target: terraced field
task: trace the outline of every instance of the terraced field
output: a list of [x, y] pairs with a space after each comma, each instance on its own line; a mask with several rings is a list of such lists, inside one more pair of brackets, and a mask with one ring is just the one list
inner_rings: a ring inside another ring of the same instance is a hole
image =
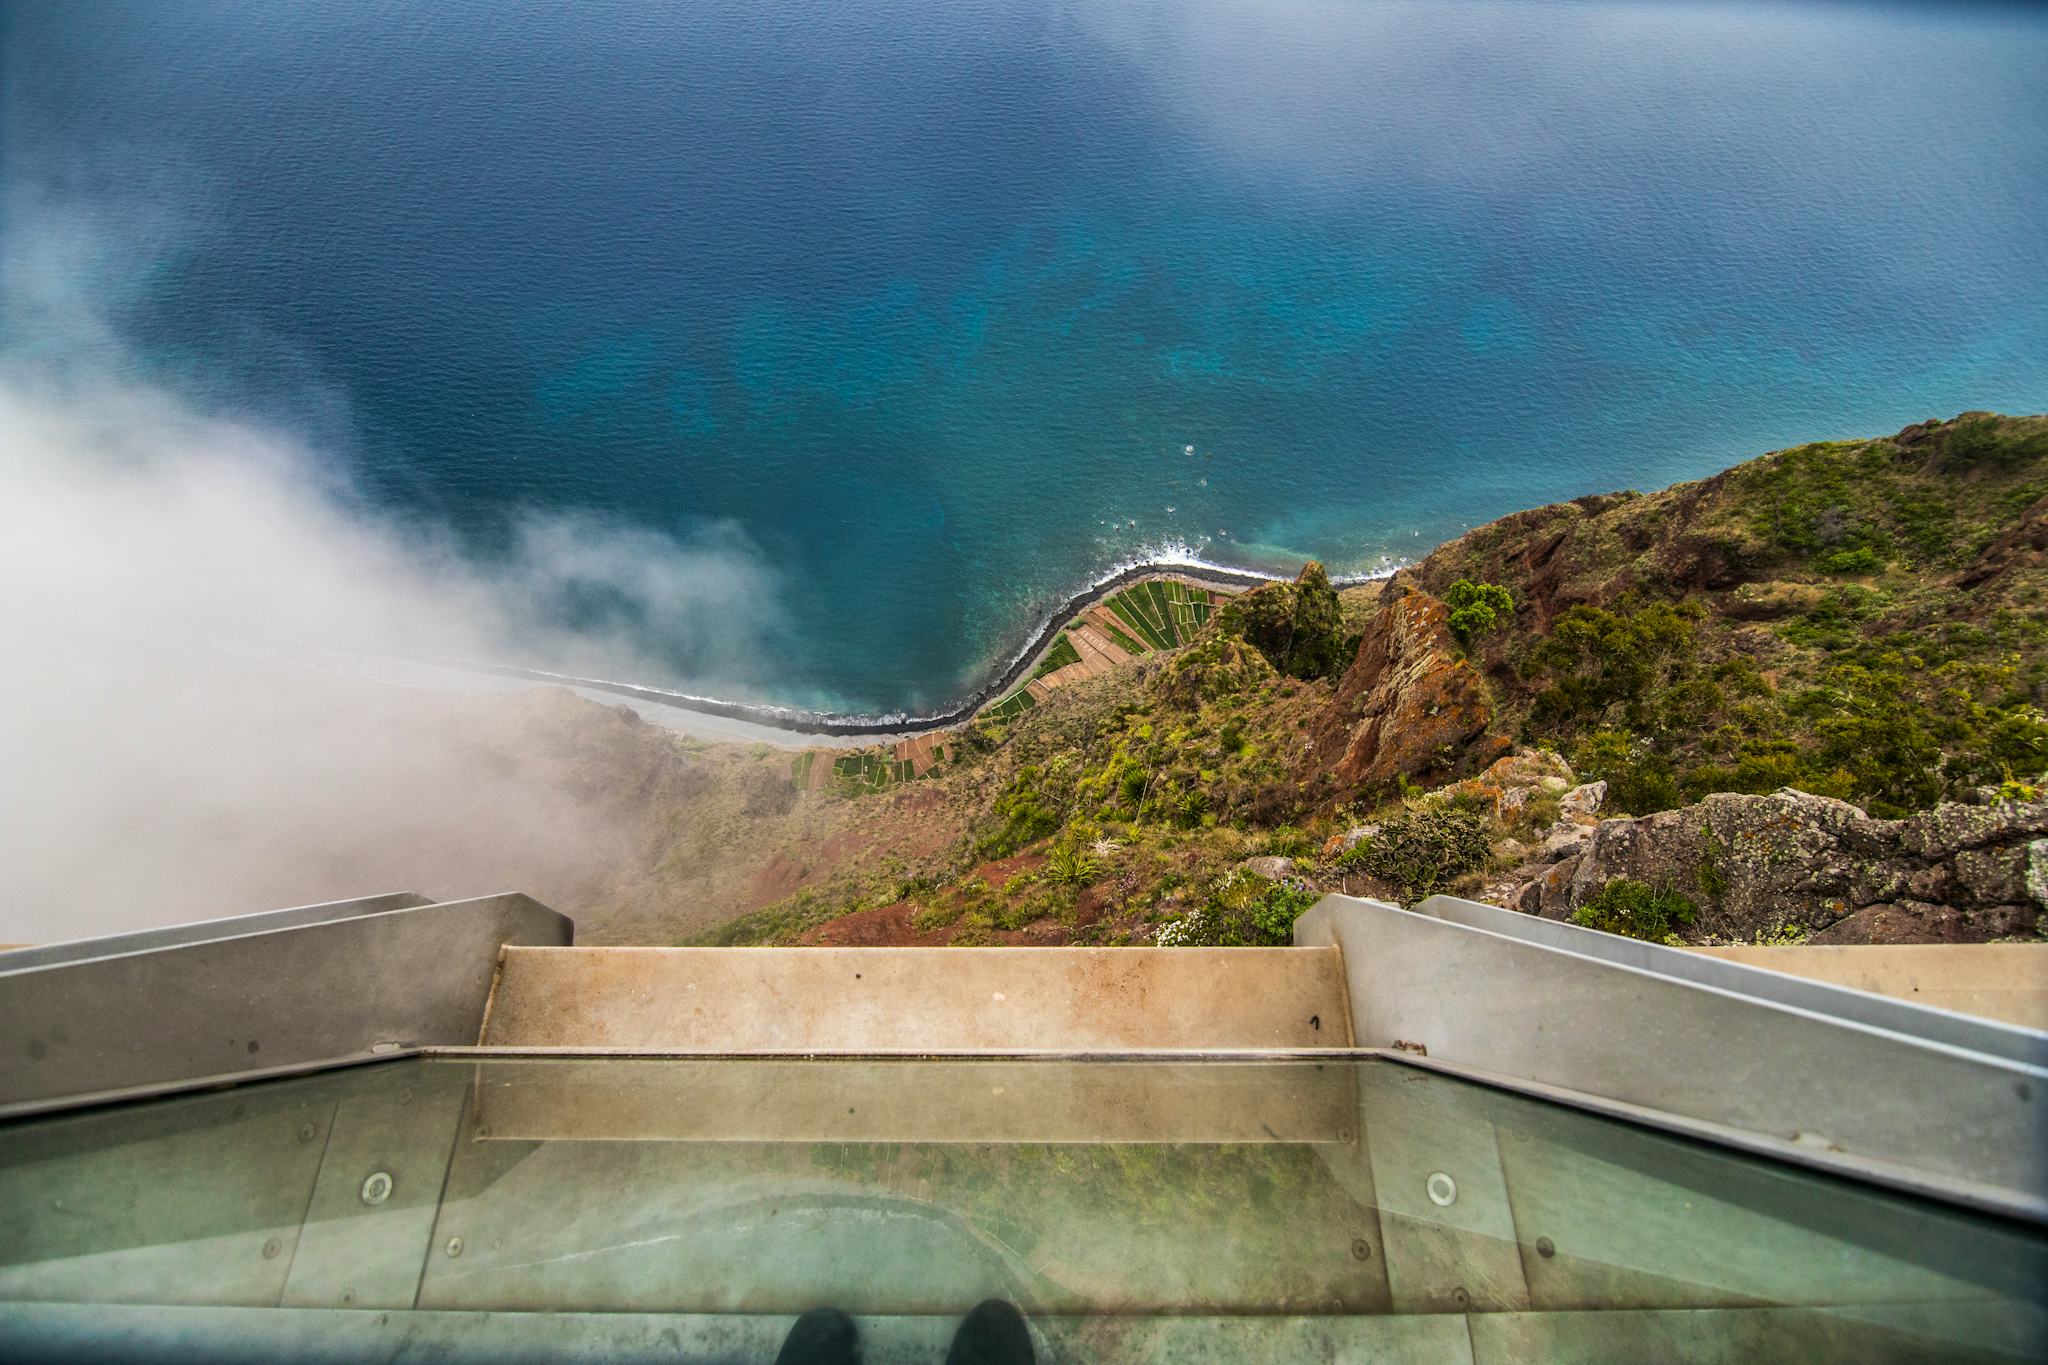
[[1152, 579], [1113, 594], [1102, 604], [1153, 649], [1172, 649], [1188, 642], [1210, 615], [1216, 596], [1211, 590], [1178, 580]]
[[1058, 688], [1084, 677], [1101, 675], [1125, 659], [1160, 650], [1170, 650], [1188, 642], [1210, 616], [1219, 595], [1209, 589], [1176, 579], [1152, 579], [1129, 586], [1086, 608], [1055, 639], [1024, 685], [983, 711], [983, 717], [1007, 720], [1031, 708]]
[[801, 751], [791, 763], [791, 782], [800, 789], [834, 790], [850, 795], [883, 790], [892, 785], [927, 776], [946, 759], [950, 747], [948, 734], [933, 733], [910, 737], [890, 745], [852, 751], [817, 749]]
[[1081, 661], [1081, 657], [1075, 645], [1065, 632], [1056, 637], [1032, 675], [1036, 679]]

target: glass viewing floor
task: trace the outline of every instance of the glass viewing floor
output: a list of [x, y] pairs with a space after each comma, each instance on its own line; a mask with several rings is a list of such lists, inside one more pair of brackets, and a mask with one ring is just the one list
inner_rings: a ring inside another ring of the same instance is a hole
[[519, 1360], [549, 1358], [772, 1360], [796, 1314], [826, 1305], [855, 1316], [869, 1361], [942, 1359], [957, 1320], [982, 1299], [1007, 1299], [1028, 1317], [1040, 1360], [1321, 1359], [1392, 1361], [2037, 1359], [2047, 1342], [2048, 1238], [2044, 1232], [1651, 1131], [1385, 1060], [715, 1060], [468, 1058], [405, 1059], [0, 1125], [0, 1358]]

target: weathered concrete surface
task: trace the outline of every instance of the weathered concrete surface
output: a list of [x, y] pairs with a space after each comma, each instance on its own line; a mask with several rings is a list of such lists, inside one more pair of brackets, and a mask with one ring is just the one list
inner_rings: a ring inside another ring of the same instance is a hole
[[1807, 946], [1779, 947], [1739, 946], [1692, 949], [1701, 954], [2038, 1030], [2048, 1030], [2048, 945], [2006, 944]]
[[508, 949], [481, 1041], [497, 1047], [580, 1047], [706, 1053], [1345, 1047], [1352, 1041], [1341, 962], [1335, 949], [1052, 949], [732, 948]]
[[1359, 1129], [1359, 1096], [1349, 1071], [1327, 1073], [1304, 1066], [1219, 1064], [1211, 1060], [1070, 1062], [1003, 1059], [634, 1058], [501, 1060], [478, 1072], [476, 1127], [492, 1141], [599, 1141], [1165, 1144], [1352, 1143]]

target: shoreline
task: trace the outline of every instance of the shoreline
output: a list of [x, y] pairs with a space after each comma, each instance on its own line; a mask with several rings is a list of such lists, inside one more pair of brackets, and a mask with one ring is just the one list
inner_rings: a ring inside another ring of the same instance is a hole
[[[797, 739], [896, 739], [956, 728], [1017, 686], [1074, 615], [1133, 583], [1155, 578], [1178, 578], [1231, 594], [1275, 582], [1292, 582], [1288, 575], [1233, 568], [1177, 558], [1142, 561], [1117, 568], [1065, 599], [1058, 610], [1048, 613], [1026, 643], [996, 675], [962, 702], [943, 711], [918, 715], [872, 715], [807, 711], [764, 703], [741, 702], [630, 683], [473, 660], [418, 656], [388, 656], [441, 668], [549, 684], [632, 699], [668, 708], [772, 729]], [[1395, 570], [1332, 578], [1339, 589], [1389, 577]]]

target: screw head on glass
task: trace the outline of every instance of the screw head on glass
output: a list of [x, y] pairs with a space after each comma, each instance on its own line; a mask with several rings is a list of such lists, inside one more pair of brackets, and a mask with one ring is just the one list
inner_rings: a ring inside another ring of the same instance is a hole
[[387, 1172], [374, 1172], [365, 1179], [360, 1189], [360, 1198], [362, 1203], [369, 1206], [379, 1205], [388, 1199], [393, 1189], [393, 1179]]
[[1435, 1172], [1428, 1176], [1426, 1183], [1426, 1192], [1432, 1202], [1441, 1207], [1447, 1207], [1454, 1203], [1457, 1197], [1457, 1187], [1452, 1177], [1445, 1172]]
[[449, 1239], [445, 1246], [445, 1254], [451, 1258], [459, 1257], [463, 1252], [465, 1245], [464, 1239], [460, 1236], [454, 1236]]

